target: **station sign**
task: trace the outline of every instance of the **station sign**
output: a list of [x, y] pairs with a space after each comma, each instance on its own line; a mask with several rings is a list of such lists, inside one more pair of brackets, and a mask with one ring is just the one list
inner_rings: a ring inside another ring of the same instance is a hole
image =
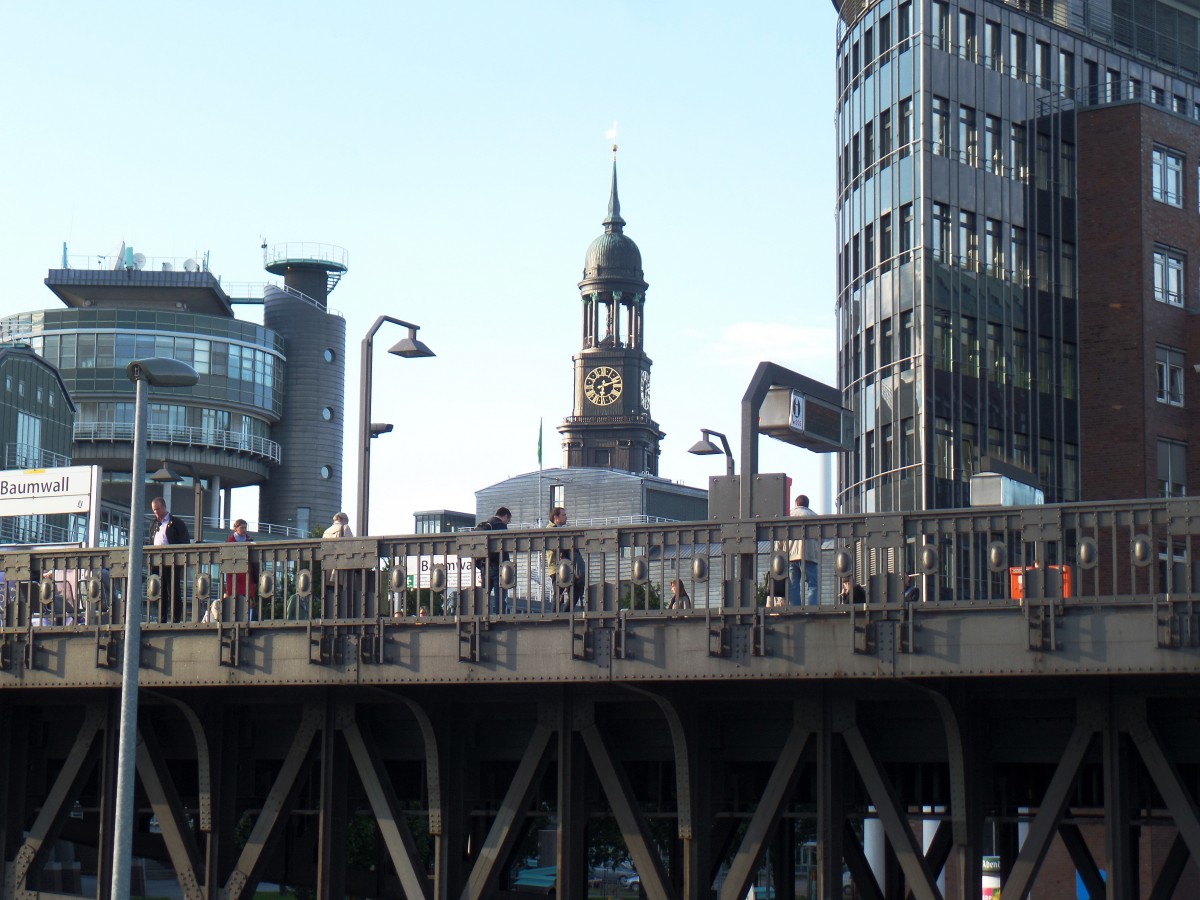
[[61, 514], [88, 514], [91, 510], [101, 471], [99, 466], [75, 466], [40, 469], [10, 470], [0, 472], [0, 517]]
[[431, 584], [431, 574], [435, 566], [444, 565], [446, 569], [447, 583], [446, 587], [447, 591], [464, 589], [474, 586], [475, 580], [474, 560], [469, 557], [459, 557], [455, 555], [436, 555], [409, 556], [406, 560], [407, 585], [409, 589], [428, 589]]
[[851, 449], [853, 437], [853, 420], [851, 411], [803, 391], [786, 387], [776, 386], [770, 388], [760, 410], [759, 433], [817, 452], [835, 452]]

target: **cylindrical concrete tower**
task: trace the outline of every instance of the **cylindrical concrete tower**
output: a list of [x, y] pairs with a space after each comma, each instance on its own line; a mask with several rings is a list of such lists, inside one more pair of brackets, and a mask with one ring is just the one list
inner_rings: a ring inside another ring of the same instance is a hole
[[307, 533], [315, 527], [325, 527], [342, 507], [345, 363], [345, 320], [327, 309], [327, 296], [349, 267], [346, 250], [330, 244], [290, 243], [268, 248], [264, 244], [264, 266], [269, 273], [284, 276], [284, 287], [268, 285], [264, 292], [264, 324], [284, 337], [286, 358], [284, 369], [283, 415], [272, 429], [272, 438], [281, 445], [281, 463], [260, 491], [260, 517], [263, 521], [289, 525]]

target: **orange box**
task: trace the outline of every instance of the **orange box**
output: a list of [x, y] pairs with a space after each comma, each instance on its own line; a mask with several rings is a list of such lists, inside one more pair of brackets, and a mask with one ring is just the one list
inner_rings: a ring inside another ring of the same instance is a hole
[[[1011, 598], [1015, 600], [1021, 600], [1025, 598], [1024, 574], [1026, 570], [1039, 570], [1039, 566], [1031, 567], [1010, 567], [1010, 590]], [[1072, 566], [1066, 566], [1050, 565], [1047, 570], [1057, 571], [1061, 569], [1062, 589], [1062, 598], [1067, 599], [1072, 598]]]

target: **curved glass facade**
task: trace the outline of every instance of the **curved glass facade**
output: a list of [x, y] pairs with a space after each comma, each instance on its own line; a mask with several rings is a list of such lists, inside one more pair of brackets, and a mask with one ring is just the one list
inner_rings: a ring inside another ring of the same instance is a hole
[[134, 359], [158, 356], [176, 359], [194, 367], [201, 377], [199, 383], [187, 392], [189, 398], [254, 409], [254, 417], [265, 423], [277, 421], [282, 413], [282, 370], [284, 358], [282, 339], [272, 331], [257, 324], [197, 314], [147, 310], [86, 310], [68, 309], [25, 313], [0, 319], [0, 333], [29, 342], [35, 351], [59, 368], [74, 396], [127, 394], [132, 391], [124, 368]]

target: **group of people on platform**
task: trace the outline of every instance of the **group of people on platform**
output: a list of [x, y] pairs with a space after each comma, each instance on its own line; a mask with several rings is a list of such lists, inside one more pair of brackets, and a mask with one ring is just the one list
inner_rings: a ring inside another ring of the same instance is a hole
[[[767, 605], [820, 605], [820, 540], [803, 537], [777, 543], [777, 549], [785, 549], [788, 555], [787, 579], [769, 579]], [[587, 578], [584, 555], [562, 545], [545, 551], [544, 583], [555, 608], [561, 611], [584, 608]], [[223, 601], [239, 599], [246, 603], [246, 617], [253, 619], [257, 597], [257, 575], [252, 564], [245, 573], [231, 573], [224, 576], [222, 596], [204, 613], [202, 621], [219, 620]], [[510, 558], [505, 551], [495, 551], [473, 562], [487, 592], [489, 613], [511, 612], [510, 591], [501, 586], [501, 564]], [[162, 583], [161, 622], [184, 622], [184, 566], [165, 564], [154, 568]], [[185, 522], [169, 512], [164, 498], [157, 497], [150, 503], [156, 521], [150, 541], [154, 545], [188, 544], [191, 538]], [[865, 588], [848, 575], [841, 580], [837, 603], [866, 603]], [[672, 610], [693, 609], [693, 603], [681, 579], [670, 581], [671, 598], [665, 607]], [[338, 512], [321, 537], [326, 540], [353, 537], [346, 512]], [[496, 513], [476, 526], [481, 531], [507, 530], [512, 514], [508, 507], [500, 506]], [[799, 494], [789, 514], [798, 518], [818, 515], [811, 509], [808, 495]], [[237, 519], [226, 542], [249, 542], [248, 525], [244, 519]], [[905, 575], [903, 600], [911, 602], [921, 599], [915, 576]], [[324, 597], [338, 592], [339, 571], [331, 567], [324, 575]], [[550, 513], [549, 526], [557, 529], [567, 525], [568, 517], [565, 507], [555, 506]]]

